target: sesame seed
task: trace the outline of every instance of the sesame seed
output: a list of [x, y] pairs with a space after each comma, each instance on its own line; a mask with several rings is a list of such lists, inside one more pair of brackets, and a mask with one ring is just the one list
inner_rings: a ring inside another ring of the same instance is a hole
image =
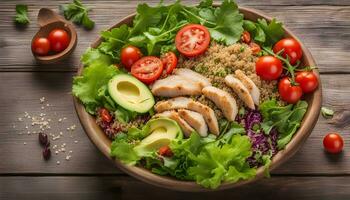
[[55, 151], [56, 156], [59, 152], [60, 151]]
[[28, 143], [24, 142], [23, 145], [26, 145]]
[[77, 139], [76, 141], [75, 139], [74, 143], [78, 143]]
[[44, 105], [43, 107], [42, 105], [41, 109], [45, 109]]
[[59, 165], [60, 163], [60, 161], [57, 161], [56, 164]]

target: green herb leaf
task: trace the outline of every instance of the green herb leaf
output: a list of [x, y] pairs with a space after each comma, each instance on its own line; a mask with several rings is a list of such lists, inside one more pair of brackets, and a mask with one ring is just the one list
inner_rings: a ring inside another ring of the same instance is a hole
[[77, 24], [81, 24], [87, 29], [92, 29], [94, 26], [94, 22], [89, 18], [88, 13], [90, 10], [90, 9], [83, 5], [80, 0], [73, 0], [73, 2], [69, 4], [60, 6], [60, 10], [64, 15], [64, 16], [67, 20], [71, 20], [75, 23]]
[[16, 23], [24, 25], [29, 23], [30, 21], [27, 14], [28, 10], [28, 9], [27, 5], [19, 4], [17, 5], [16, 6], [16, 14], [14, 18], [14, 19]]
[[306, 101], [299, 101], [296, 105], [291, 104], [284, 106], [279, 106], [276, 100], [271, 100], [263, 102], [260, 106], [260, 110], [263, 116], [264, 120], [261, 126], [267, 135], [271, 130], [271, 129], [275, 127], [279, 133], [278, 142], [277, 140], [277, 145], [279, 149], [283, 149], [289, 142], [292, 138], [294, 134], [300, 126], [302, 120], [306, 112], [308, 105]]
[[333, 116], [334, 115], [334, 111], [331, 109], [324, 107], [321, 108], [321, 113], [324, 118], [329, 118]]

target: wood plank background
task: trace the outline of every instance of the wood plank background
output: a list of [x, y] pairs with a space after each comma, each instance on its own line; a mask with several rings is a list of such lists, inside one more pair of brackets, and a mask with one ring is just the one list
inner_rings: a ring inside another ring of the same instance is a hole
[[[87, 6], [92, 7], [91, 17], [96, 23], [95, 29], [87, 31], [78, 26], [78, 45], [72, 56], [63, 62], [52, 65], [42, 66], [35, 63], [29, 47], [31, 39], [38, 28], [35, 21], [38, 10], [42, 7], [46, 7], [57, 10], [58, 6], [69, 1], [41, 1], [37, 0], [19, 1], [1, 0], [0, 5], [0, 163], [0, 199], [101, 199], [158, 199], [162, 198], [181, 199], [188, 197], [192, 199], [207, 199], [215, 197], [245, 199], [350, 199], [350, 151], [349, 146], [350, 126], [345, 124], [333, 124], [321, 116], [310, 137], [296, 155], [272, 173], [272, 178], [262, 180], [252, 185], [222, 192], [200, 194], [175, 192], [154, 187], [138, 181], [122, 173], [98, 151], [88, 139], [80, 125], [74, 109], [71, 94], [71, 80], [77, 69], [80, 56], [93, 40], [97, 38], [98, 33], [134, 11], [137, 3], [147, 1], [128, 1], [124, 0], [100, 1], [87, 0], [83, 1]], [[269, 0], [263, 1], [255, 0], [245, 1], [241, 0], [237, 2], [243, 6], [259, 9], [281, 21], [301, 38], [313, 55], [320, 69], [324, 95], [323, 104], [336, 110], [339, 114], [350, 113], [350, 0]], [[26, 111], [37, 114], [44, 112], [55, 121], [50, 131], [55, 134], [61, 131], [66, 133], [62, 138], [51, 143], [59, 145], [66, 143], [69, 150], [73, 151], [71, 160], [65, 162], [65, 157], [61, 152], [46, 163], [41, 157], [41, 150], [35, 134], [26, 135], [25, 123], [16, 120]], [[322, 140], [325, 133], [331, 131], [341, 132], [345, 140], [345, 151], [339, 155], [329, 155], [323, 151]], [[18, 28], [13, 24], [14, 6], [20, 2], [28, 5], [31, 24], [25, 28]], [[42, 110], [38, 99], [44, 95], [51, 106]], [[78, 127], [69, 135], [65, 129], [74, 124]], [[68, 119], [61, 123], [56, 122], [61, 116]], [[183, 3], [193, 4], [198, 1], [187, 0]], [[154, 5], [159, 1], [152, 0], [147, 2]], [[55, 162], [60, 161], [60, 166]]]

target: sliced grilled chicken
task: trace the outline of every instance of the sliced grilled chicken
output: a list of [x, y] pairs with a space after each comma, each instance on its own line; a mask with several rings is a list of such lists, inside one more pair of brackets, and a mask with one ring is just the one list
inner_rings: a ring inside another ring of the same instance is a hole
[[167, 100], [158, 102], [154, 107], [156, 112], [163, 112], [163, 111], [176, 109], [187, 108], [190, 101], [192, 101], [192, 99], [184, 97], [178, 97]]
[[219, 131], [218, 121], [213, 110], [209, 107], [196, 101], [190, 101], [188, 104], [188, 109], [199, 113], [203, 116], [208, 126], [211, 133], [217, 135], [219, 135], [220, 132]]
[[193, 101], [192, 99], [184, 97], [176, 97], [178, 98], [174, 98], [164, 101], [162, 101], [156, 104], [155, 109], [157, 112], [161, 112], [169, 110], [180, 109], [186, 109], [194, 111], [200, 113], [204, 118], [209, 128], [210, 132], [216, 135], [219, 135], [219, 132], [218, 121], [213, 110], [209, 107], [196, 101]]
[[175, 70], [175, 74], [181, 76], [190, 80], [192, 80], [199, 83], [202, 88], [206, 87], [207, 86], [211, 85], [209, 79], [194, 71], [189, 69], [183, 68], [179, 68]]
[[169, 118], [177, 122], [178, 124], [181, 128], [183, 132], [186, 137], [189, 137], [191, 133], [195, 131], [183, 118], [181, 118], [179, 114], [175, 111], [164, 111], [166, 112], [159, 113], [154, 116], [157, 117], [164, 117]]
[[249, 92], [247, 88], [245, 87], [241, 81], [231, 75], [227, 75], [225, 78], [225, 83], [234, 90], [234, 91], [247, 106], [248, 107], [251, 109], [255, 109], [254, 101], [253, 101], [252, 97]]
[[171, 75], [173, 76], [168, 76], [167, 78], [158, 80], [152, 85], [152, 90], [151, 88], [152, 93], [156, 96], [170, 97], [174, 97], [186, 95], [197, 95], [201, 94], [201, 90], [202, 88], [199, 82], [193, 81], [184, 77], [176, 75]]
[[182, 109], [181, 108], [178, 112], [179, 116], [184, 119], [187, 123], [197, 131], [202, 137], [206, 137], [208, 134], [208, 128], [206, 123], [202, 115], [196, 112], [188, 110]]
[[235, 73], [236, 78], [239, 79], [248, 90], [255, 104], [255, 105], [259, 105], [260, 97], [260, 91], [253, 81], [248, 77], [240, 70], [236, 70]]
[[206, 98], [207, 98], [214, 102], [217, 107], [221, 110], [226, 118], [230, 121], [234, 121], [236, 116], [238, 112], [238, 108], [235, 100], [230, 94], [225, 91], [212, 86], [208, 86], [204, 88], [203, 88], [202, 92]]

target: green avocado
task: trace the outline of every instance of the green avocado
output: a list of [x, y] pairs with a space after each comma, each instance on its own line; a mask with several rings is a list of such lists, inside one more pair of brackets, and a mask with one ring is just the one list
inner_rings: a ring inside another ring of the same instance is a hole
[[148, 87], [140, 81], [134, 77], [130, 75], [126, 74], [118, 74], [111, 79], [108, 84], [108, 91], [111, 96], [116, 103], [122, 107], [128, 110], [140, 113], [145, 113], [151, 109], [155, 103], [154, 98]]
[[145, 130], [148, 136], [141, 141], [138, 145], [134, 147], [134, 150], [140, 155], [145, 155], [148, 153], [158, 149], [163, 146], [169, 145], [171, 141], [175, 139], [175, 138], [180, 139], [183, 137], [182, 131], [176, 122], [170, 119], [166, 118], [156, 118], [158, 119], [153, 119], [148, 122], [145, 126]]

